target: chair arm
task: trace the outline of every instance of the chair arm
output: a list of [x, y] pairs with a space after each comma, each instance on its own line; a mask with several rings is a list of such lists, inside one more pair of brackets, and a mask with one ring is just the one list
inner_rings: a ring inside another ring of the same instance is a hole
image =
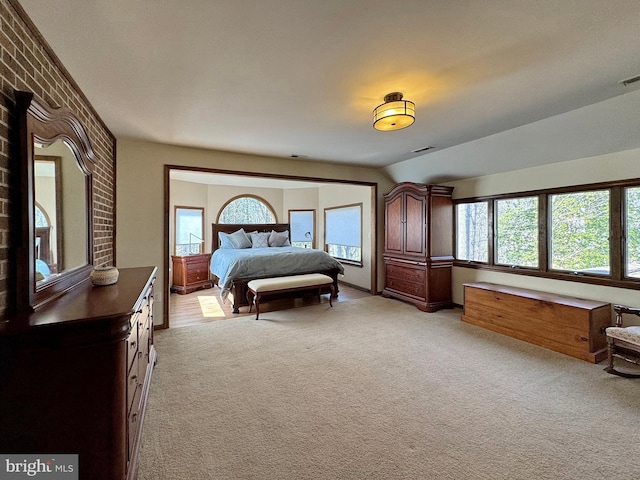
[[623, 327], [622, 316], [624, 314], [630, 314], [640, 316], [640, 308], [636, 308], [619, 305], [614, 305], [613, 309], [616, 314], [616, 327]]
[[631, 314], [640, 316], [640, 308], [626, 307], [628, 306], [618, 305], [614, 305], [614, 311], [624, 314]]

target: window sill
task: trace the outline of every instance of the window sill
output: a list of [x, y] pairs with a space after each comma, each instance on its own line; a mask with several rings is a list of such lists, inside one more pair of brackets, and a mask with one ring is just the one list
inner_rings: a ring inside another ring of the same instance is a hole
[[615, 279], [608, 276], [607, 277], [584, 274], [585, 275], [576, 275], [571, 272], [549, 271], [543, 271], [522, 267], [516, 268], [512, 268], [508, 266], [498, 266], [475, 262], [470, 262], [459, 260], [455, 260], [453, 266], [458, 267], [482, 270], [488, 270], [497, 272], [536, 277], [598, 285], [636, 290], [640, 290], [640, 279], [636, 280], [628, 279]]
[[363, 264], [361, 261], [357, 261], [345, 259], [334, 257], [334, 258], [344, 265], [348, 265], [363, 268]]

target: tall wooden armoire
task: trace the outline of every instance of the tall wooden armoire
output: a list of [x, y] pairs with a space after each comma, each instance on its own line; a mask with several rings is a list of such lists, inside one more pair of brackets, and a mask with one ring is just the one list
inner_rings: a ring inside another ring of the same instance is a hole
[[384, 254], [385, 276], [385, 287], [381, 295], [388, 297], [392, 297], [413, 303], [421, 310], [429, 312], [452, 307], [451, 276], [453, 261], [453, 220], [452, 187], [405, 182], [397, 185], [385, 195], [385, 249]]

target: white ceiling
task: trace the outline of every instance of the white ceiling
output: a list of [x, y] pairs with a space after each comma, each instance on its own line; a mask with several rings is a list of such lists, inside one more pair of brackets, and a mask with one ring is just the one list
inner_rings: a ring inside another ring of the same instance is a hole
[[186, 170], [175, 169], [170, 171], [170, 179], [174, 180], [211, 185], [219, 185], [249, 187], [264, 188], [286, 189], [307, 188], [317, 188], [326, 185], [326, 183], [290, 180], [243, 175], [225, 174], [214, 173]]
[[[40, 30], [116, 137], [131, 137], [166, 143], [283, 157], [298, 153], [310, 159], [382, 167], [419, 156], [410, 151], [434, 145], [435, 152], [637, 90], [640, 83], [625, 88], [619, 81], [640, 74], [640, 0], [255, 0], [19, 0]], [[414, 126], [395, 132], [377, 132], [371, 126], [371, 111], [391, 91], [400, 91], [417, 105], [417, 118]], [[447, 169], [464, 171], [463, 166], [447, 162], [433, 175], [447, 178]], [[638, 134], [620, 149], [640, 147]]]

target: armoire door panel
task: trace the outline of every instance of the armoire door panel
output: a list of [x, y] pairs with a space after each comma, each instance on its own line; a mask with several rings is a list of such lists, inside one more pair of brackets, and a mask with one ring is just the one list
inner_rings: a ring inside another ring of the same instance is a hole
[[406, 192], [405, 197], [406, 224], [405, 253], [410, 254], [425, 255], [425, 201], [424, 197], [418, 197]]
[[385, 251], [400, 253], [403, 249], [403, 226], [404, 224], [402, 220], [402, 202], [403, 196], [398, 196], [387, 204], [385, 222], [388, 227], [386, 231], [385, 242]]

